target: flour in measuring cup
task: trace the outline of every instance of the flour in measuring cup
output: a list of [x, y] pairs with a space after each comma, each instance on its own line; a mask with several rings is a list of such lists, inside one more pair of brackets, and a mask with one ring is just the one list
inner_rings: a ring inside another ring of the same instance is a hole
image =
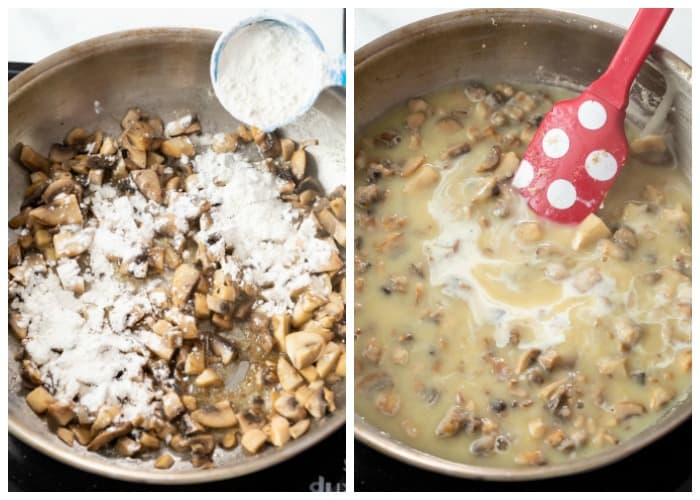
[[292, 28], [271, 22], [262, 22], [244, 28], [235, 33], [222, 50], [219, 62], [219, 74], [216, 83], [217, 95], [226, 109], [238, 119], [246, 123], [268, 131], [290, 122], [301, 114], [312, 104], [321, 88], [325, 64], [324, 53], [308, 39]]

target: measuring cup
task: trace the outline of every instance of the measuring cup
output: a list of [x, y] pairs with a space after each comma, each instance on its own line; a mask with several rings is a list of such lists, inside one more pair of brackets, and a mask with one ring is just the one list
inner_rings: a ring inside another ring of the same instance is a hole
[[322, 58], [322, 75], [316, 83], [316, 87], [309, 100], [297, 109], [290, 110], [290, 115], [281, 123], [268, 124], [262, 127], [253, 123], [247, 123], [268, 132], [292, 122], [299, 118], [312, 107], [320, 93], [328, 87], [339, 86], [345, 87], [346, 81], [345, 54], [335, 57], [328, 55], [316, 33], [305, 23], [291, 16], [280, 14], [263, 13], [263, 14], [245, 19], [221, 35], [218, 39], [213, 50], [210, 63], [210, 77], [216, 95], [222, 105], [233, 117], [242, 121], [240, 117], [236, 115], [236, 109], [229, 109], [217, 83], [223, 71], [221, 56], [231, 43], [235, 43], [234, 35], [247, 28], [260, 23], [267, 23], [280, 25], [291, 30], [318, 49]]

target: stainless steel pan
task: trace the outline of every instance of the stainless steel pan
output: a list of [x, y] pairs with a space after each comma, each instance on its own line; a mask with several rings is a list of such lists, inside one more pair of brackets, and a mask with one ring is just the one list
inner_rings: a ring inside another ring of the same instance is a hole
[[[606, 68], [624, 33], [622, 29], [596, 20], [556, 11], [528, 9], [485, 9], [462, 11], [429, 18], [396, 30], [361, 48], [355, 54], [355, 133], [387, 109], [403, 100], [460, 82], [472, 80], [492, 82], [543, 83], [580, 90], [594, 80]], [[507, 481], [536, 479], [573, 474], [605, 465], [621, 459], [669, 432], [691, 415], [691, 394], [667, 411], [656, 424], [620, 445], [606, 449], [593, 456], [564, 463], [536, 468], [494, 468], [458, 463], [438, 458], [410, 447], [373, 427], [359, 415], [355, 415], [355, 433], [357, 438], [376, 449], [398, 459], [426, 469], [456, 476]], [[643, 68], [633, 88], [629, 112], [636, 125], [644, 126], [669, 86], [674, 90], [673, 109], [667, 118], [676, 142], [673, 146], [679, 161], [690, 178], [691, 152], [691, 67], [671, 53], [657, 46]]]
[[[8, 151], [19, 142], [27, 143], [44, 152], [50, 143], [60, 141], [70, 127], [81, 126], [89, 130], [99, 128], [114, 133], [119, 129], [119, 120], [128, 107], [135, 106], [159, 114], [165, 121], [189, 111], [198, 113], [205, 131], [235, 130], [236, 123], [222, 108], [214, 96], [209, 79], [209, 56], [219, 33], [207, 30], [158, 28], [122, 32], [86, 41], [61, 51], [37, 63], [9, 83], [9, 126]], [[44, 421], [33, 414], [22, 397], [17, 362], [13, 359], [19, 348], [18, 342], [10, 337], [8, 363], [8, 423], [10, 433], [35, 448], [56, 459], [84, 470], [118, 479], [154, 483], [192, 483], [218, 480], [247, 474], [286, 460], [313, 445], [341, 426], [345, 419], [344, 386], [336, 388], [339, 402], [337, 412], [313, 425], [311, 430], [301, 438], [279, 449], [270, 448], [255, 457], [245, 456], [241, 451], [219, 452], [215, 455], [216, 468], [207, 470], [195, 469], [186, 460], [166, 471], [154, 469], [152, 464], [138, 460], [110, 458], [86, 451], [81, 446], [68, 447], [49, 431]], [[343, 163], [345, 143], [345, 97], [338, 92], [326, 91], [319, 99], [313, 109], [288, 129], [289, 136], [298, 139], [318, 138], [321, 143], [315, 154], [311, 148], [321, 181], [330, 189], [334, 180], [343, 179]], [[24, 170], [11, 160], [8, 169], [9, 213], [16, 214], [28, 179]]]

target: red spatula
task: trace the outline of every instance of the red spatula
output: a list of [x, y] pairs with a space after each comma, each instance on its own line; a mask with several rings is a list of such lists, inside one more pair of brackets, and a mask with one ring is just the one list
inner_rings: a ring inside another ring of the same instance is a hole
[[673, 9], [640, 9], [605, 73], [577, 98], [557, 103], [543, 119], [515, 174], [512, 183], [527, 200], [530, 207], [538, 215], [559, 223], [578, 223], [600, 206], [627, 158], [628, 146], [623, 127], [630, 88], [632, 83]]

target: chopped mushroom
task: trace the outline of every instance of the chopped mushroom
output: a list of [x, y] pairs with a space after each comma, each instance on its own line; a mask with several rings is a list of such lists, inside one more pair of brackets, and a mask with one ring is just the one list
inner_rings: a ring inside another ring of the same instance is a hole
[[292, 363], [297, 369], [301, 369], [315, 362], [319, 357], [325, 345], [325, 340], [320, 334], [312, 332], [296, 332], [286, 336], [285, 343], [286, 347], [286, 351]]
[[193, 266], [189, 264], [181, 264], [174, 272], [172, 283], [172, 293], [173, 305], [178, 306], [183, 306], [199, 281], [200, 277], [200, 272]]
[[480, 173], [493, 170], [498, 166], [501, 160], [502, 151], [500, 147], [494, 144], [489, 150], [484, 160], [481, 164], [476, 167], [476, 172]]
[[575, 250], [580, 250], [594, 243], [600, 239], [610, 237], [611, 234], [608, 228], [600, 218], [594, 214], [589, 214], [580, 224], [577, 228], [572, 241], [572, 248]]
[[44, 205], [36, 208], [29, 211], [29, 217], [37, 222], [46, 226], [51, 226], [77, 224], [81, 224], [83, 219], [78, 200], [74, 194], [62, 195], [55, 197], [50, 204]]
[[257, 453], [267, 440], [267, 436], [262, 430], [258, 429], [251, 429], [244, 434], [241, 440], [241, 443], [243, 447], [248, 453], [255, 454]]
[[437, 168], [427, 165], [423, 165], [416, 172], [404, 185], [403, 190], [406, 193], [413, 192], [430, 188], [436, 185], [440, 178], [440, 174]]
[[131, 175], [137, 187], [146, 198], [159, 204], [163, 202], [162, 190], [159, 177], [156, 171], [149, 169], [142, 170], [135, 170], [131, 171]]
[[41, 414], [47, 411], [48, 407], [54, 402], [54, 399], [44, 387], [39, 386], [30, 392], [26, 397], [27, 402], [34, 412], [38, 414]]
[[195, 385], [199, 387], [221, 386], [223, 385], [223, 381], [215, 371], [210, 368], [206, 368], [195, 380]]
[[636, 139], [630, 143], [629, 148], [630, 154], [637, 159], [650, 164], [663, 164], [668, 162], [672, 158], [669, 151], [664, 137], [657, 135], [651, 135]]
[[291, 437], [289, 421], [282, 416], [274, 415], [270, 421], [270, 440], [274, 446], [280, 447], [284, 445]]
[[639, 416], [645, 413], [646, 411], [645, 407], [641, 404], [629, 401], [624, 401], [617, 403], [613, 406], [613, 410], [616, 418], [619, 421], [623, 421], [636, 416]]
[[537, 466], [544, 465], [547, 463], [545, 458], [540, 450], [530, 451], [521, 452], [516, 455], [514, 459], [515, 463], [521, 465], [532, 465]]
[[126, 435], [130, 433], [133, 427], [131, 423], [124, 423], [109, 427], [96, 435], [92, 441], [88, 444], [87, 449], [90, 451], [96, 451], [102, 448], [107, 444], [118, 438]]
[[213, 407], [208, 407], [197, 410], [192, 413], [192, 418], [199, 423], [210, 428], [227, 428], [235, 426], [237, 423], [237, 418], [229, 402], [227, 401], [221, 401]]
[[173, 466], [175, 461], [171, 455], [166, 453], [158, 457], [154, 463], [154, 467], [161, 469], [168, 469]]

